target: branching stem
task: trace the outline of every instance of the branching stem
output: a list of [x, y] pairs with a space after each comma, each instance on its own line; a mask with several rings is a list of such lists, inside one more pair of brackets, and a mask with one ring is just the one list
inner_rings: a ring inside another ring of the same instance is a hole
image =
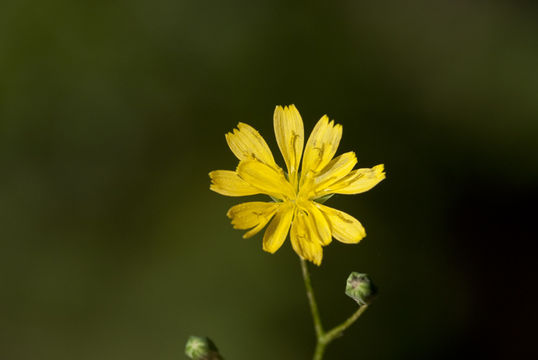
[[302, 272], [307, 295], [313, 319], [314, 327], [317, 341], [314, 353], [313, 360], [322, 360], [327, 345], [336, 338], [342, 335], [345, 330], [349, 327], [365, 312], [369, 305], [360, 306], [349, 318], [339, 325], [330, 330], [325, 332], [323, 328], [319, 311], [312, 288], [310, 276], [306, 261], [300, 258], [301, 262]]

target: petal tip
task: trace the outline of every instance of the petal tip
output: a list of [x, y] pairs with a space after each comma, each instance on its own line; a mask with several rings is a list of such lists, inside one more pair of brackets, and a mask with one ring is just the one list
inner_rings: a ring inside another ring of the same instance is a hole
[[238, 122], [238, 124], [236, 126], [239, 131], [244, 130], [250, 130], [252, 129], [253, 131], [253, 128], [249, 125], [243, 122]]
[[374, 165], [373, 169], [375, 172], [380, 181], [386, 178], [386, 174], [384, 170], [385, 170], [384, 165], [385, 164], [380, 164], [375, 166]]
[[265, 245], [264, 243], [262, 247], [263, 251], [267, 252], [271, 254], [273, 254], [279, 249], [274, 247], [269, 247], [265, 246]]

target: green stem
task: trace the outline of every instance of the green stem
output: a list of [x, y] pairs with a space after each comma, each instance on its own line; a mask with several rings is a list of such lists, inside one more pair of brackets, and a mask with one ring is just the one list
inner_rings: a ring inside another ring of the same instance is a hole
[[360, 306], [349, 318], [339, 325], [326, 332], [323, 329], [319, 312], [312, 287], [309, 271], [305, 260], [301, 258], [301, 264], [303, 277], [313, 319], [317, 342], [314, 353], [313, 360], [322, 360], [327, 345], [336, 338], [342, 335], [344, 331], [348, 328], [365, 312], [369, 305]]
[[322, 337], [324, 333], [318, 308], [315, 298], [311, 283], [310, 276], [306, 261], [300, 257], [301, 262], [302, 272], [306, 290], [307, 295], [309, 302], [314, 324], [314, 326], [317, 338], [318, 339]]
[[344, 331], [354, 323], [367, 309], [369, 305], [362, 305], [346, 320], [341, 324], [335, 327], [329, 331], [325, 333], [325, 338], [327, 343], [342, 335]]
[[315, 351], [314, 353], [313, 360], [322, 360], [327, 344], [318, 341], [316, 345]]

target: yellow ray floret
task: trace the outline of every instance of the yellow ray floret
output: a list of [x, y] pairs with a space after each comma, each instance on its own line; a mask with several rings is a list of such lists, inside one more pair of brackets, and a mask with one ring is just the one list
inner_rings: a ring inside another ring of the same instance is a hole
[[358, 220], [344, 212], [320, 204], [316, 204], [316, 206], [326, 217], [331, 226], [332, 236], [340, 242], [351, 244], [357, 243], [365, 237], [366, 233], [364, 228]]
[[288, 203], [280, 205], [275, 216], [272, 220], [265, 232], [263, 239], [263, 250], [272, 253], [276, 252], [281, 246], [285, 240], [289, 230], [293, 217], [293, 206]]
[[261, 193], [261, 191], [251, 185], [240, 177], [237, 173], [233, 171], [221, 170], [217, 170], [209, 173], [209, 175], [212, 181], [210, 189], [220, 194], [228, 196], [244, 196], [253, 195]]
[[292, 227], [291, 226], [290, 237], [292, 246], [296, 253], [303, 258], [311, 261], [317, 265], [321, 265], [322, 255], [323, 255], [321, 242], [315, 228], [313, 228], [311, 219], [308, 213], [300, 210], [298, 210], [295, 216]]
[[243, 235], [244, 238], [248, 238], [254, 235], [264, 228], [274, 215], [281, 203], [271, 202], [248, 202], [246, 203], [238, 204], [229, 209], [227, 215], [231, 220], [234, 229], [240, 229], [242, 230], [251, 229]]
[[253, 159], [258, 160], [270, 166], [278, 167], [275, 162], [270, 149], [264, 139], [255, 129], [248, 125], [240, 122], [233, 131], [225, 135], [229, 147], [239, 160], [246, 160]]
[[237, 168], [237, 173], [241, 179], [242, 179], [253, 187], [259, 189], [259, 192], [267, 194], [282, 200], [294, 198], [294, 191], [288, 180], [287, 180], [283, 171], [279, 169], [275, 169], [263, 163], [256, 160], [246, 160], [240, 162]]
[[301, 159], [304, 142], [304, 129], [302, 119], [298, 111], [294, 105], [284, 107], [276, 106], [274, 114], [274, 124], [275, 136], [288, 170], [288, 172], [291, 184], [295, 186], [296, 184], [299, 168], [299, 164]]
[[332, 159], [336, 152], [342, 136], [342, 126], [338, 124], [334, 124], [334, 120], [329, 122], [328, 116], [324, 115], [318, 122], [314, 128], [307, 142], [304, 153], [302, 167], [302, 173], [306, 175], [309, 171], [316, 172], [320, 170]]
[[384, 167], [382, 164], [372, 167], [374, 168], [363, 168], [351, 171], [349, 174], [324, 189], [320, 189], [321, 194], [337, 193], [338, 194], [357, 194], [368, 191], [385, 178]]
[[228, 145], [239, 161], [236, 171], [219, 170], [209, 173], [212, 182], [210, 189], [225, 196], [243, 196], [259, 194], [269, 195], [274, 202], [248, 202], [233, 206], [227, 213], [235, 229], [248, 230], [244, 235], [245, 238], [253, 236], [267, 226], [263, 238], [263, 250], [274, 253], [281, 247], [289, 232], [292, 247], [300, 257], [320, 266], [323, 256], [322, 247], [328, 245], [333, 238], [343, 243], [354, 244], [366, 236], [365, 229], [357, 219], [346, 213], [321, 204], [320, 199], [336, 194], [356, 194], [368, 191], [385, 178], [384, 166], [382, 164], [369, 168], [352, 169], [358, 163], [354, 152], [348, 152], [334, 158], [342, 136], [342, 126], [331, 121], [324, 115], [315, 126], [304, 148], [304, 131], [302, 119], [294, 105], [283, 107], [277, 106], [274, 113], [274, 126], [276, 139], [286, 165], [287, 173], [275, 163], [272, 153], [266, 142], [256, 130], [247, 124], [239, 123], [236, 129], [225, 135]]

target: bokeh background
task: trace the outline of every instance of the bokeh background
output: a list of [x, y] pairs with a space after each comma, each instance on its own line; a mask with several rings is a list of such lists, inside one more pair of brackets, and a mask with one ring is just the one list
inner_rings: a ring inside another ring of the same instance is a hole
[[228, 359], [309, 359], [315, 341], [297, 258], [288, 242], [273, 256], [261, 251], [261, 236], [246, 240], [229, 223], [225, 210], [242, 199], [224, 197], [209, 191], [208, 171], [235, 168], [236, 160], [225, 144], [224, 134], [241, 121], [260, 129], [282, 165], [271, 126], [274, 105], [295, 103], [303, 115], [307, 133], [324, 113], [345, 126], [340, 152], [356, 150], [362, 168], [384, 162], [388, 178], [368, 194], [334, 197], [328, 203], [352, 214], [364, 223], [369, 236], [356, 247], [335, 243], [325, 249], [323, 265], [311, 272], [326, 327], [340, 323], [356, 306], [342, 293], [349, 271], [369, 272], [381, 290], [379, 298], [358, 323], [328, 348], [327, 359], [400, 359], [507, 358], [535, 356], [536, 204], [538, 200], [538, 8], [533, 1], [281, 1], [60, 1], [16, 0], [0, 4], [0, 358], [8, 360], [31, 359], [183, 359], [184, 342], [190, 334], [211, 336]]

